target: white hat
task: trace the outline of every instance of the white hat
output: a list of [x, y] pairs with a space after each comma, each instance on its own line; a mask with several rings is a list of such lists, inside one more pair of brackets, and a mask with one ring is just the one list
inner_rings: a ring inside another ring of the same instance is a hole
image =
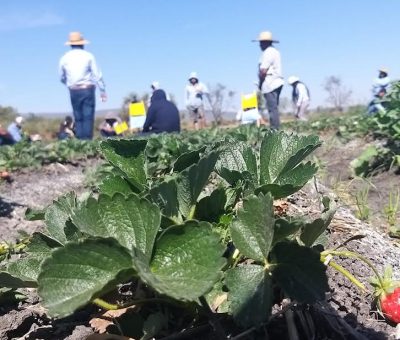
[[20, 125], [21, 124], [23, 123], [24, 119], [22, 116], [18, 116], [15, 118], [15, 122]]
[[378, 71], [383, 73], [388, 74], [389, 72], [388, 68], [384, 67], [380, 67]]
[[258, 38], [252, 41], [269, 41], [277, 43], [279, 43], [279, 41], [278, 40], [274, 40], [271, 32], [267, 31], [264, 31], [260, 33]]
[[292, 85], [300, 80], [299, 77], [295, 76], [290, 76], [287, 81], [288, 81], [289, 85]]
[[189, 80], [195, 78], [193, 79], [197, 79], [198, 81], [198, 77], [197, 72], [191, 72], [189, 76]]
[[160, 83], [158, 81], [154, 81], [151, 83], [151, 87], [155, 89], [153, 90], [156, 90], [160, 88]]

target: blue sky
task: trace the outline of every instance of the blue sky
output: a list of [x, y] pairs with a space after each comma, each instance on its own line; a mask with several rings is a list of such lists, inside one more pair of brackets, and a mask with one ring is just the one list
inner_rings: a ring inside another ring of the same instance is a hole
[[[400, 10], [400, 0], [345, 0], [325, 1], [321, 0], [285, 1], [253, 0], [132, 0], [95, 1], [73, 0], [0, 0], [0, 39], [2, 43], [0, 58], [0, 106], [12, 105], [22, 112], [68, 112], [70, 108], [68, 93], [58, 79], [57, 68], [59, 59], [67, 49], [64, 44], [70, 31], [80, 30], [91, 43], [87, 49], [94, 53], [103, 72], [110, 101], [96, 105], [98, 109], [119, 108], [124, 96], [133, 91], [144, 94], [153, 80], [158, 80], [167, 91], [174, 94], [180, 107], [183, 103], [183, 91], [189, 72], [197, 71], [201, 81], [210, 84], [221, 83], [238, 93], [252, 92], [256, 77], [257, 64], [260, 54], [258, 45], [250, 42], [263, 30], [270, 30], [280, 42], [277, 46], [281, 52], [284, 76], [297, 75], [309, 86], [312, 96], [313, 106], [324, 104], [326, 95], [321, 85], [328, 75], [339, 75], [346, 86], [353, 90], [352, 103], [365, 102], [369, 99], [371, 83], [381, 65], [388, 67], [392, 78], [400, 78], [400, 53], [398, 17]], [[283, 96], [290, 96], [290, 86], [284, 87]]]

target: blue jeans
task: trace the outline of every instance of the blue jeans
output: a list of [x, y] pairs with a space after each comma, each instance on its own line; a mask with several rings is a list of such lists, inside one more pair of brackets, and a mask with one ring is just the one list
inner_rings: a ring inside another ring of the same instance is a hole
[[270, 124], [271, 128], [275, 129], [279, 129], [280, 125], [280, 120], [278, 108], [279, 104], [279, 99], [281, 91], [283, 86], [280, 86], [280, 87], [276, 89], [269, 93], [264, 93], [264, 97], [266, 101], [270, 120]]
[[76, 135], [78, 139], [93, 139], [93, 132], [95, 109], [95, 86], [83, 89], [76, 89], [70, 90], [70, 95], [73, 112], [75, 121]]

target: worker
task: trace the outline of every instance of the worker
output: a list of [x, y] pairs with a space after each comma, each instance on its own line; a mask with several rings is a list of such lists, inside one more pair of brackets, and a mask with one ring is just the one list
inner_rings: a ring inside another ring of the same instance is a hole
[[204, 104], [204, 97], [207, 97], [210, 102], [210, 98], [209, 91], [206, 85], [200, 82], [196, 72], [192, 72], [190, 75], [188, 80], [189, 82], [185, 89], [185, 103], [188, 111], [193, 123], [194, 129], [198, 130], [204, 128], [206, 125], [205, 113]]
[[289, 76], [288, 81], [289, 85], [291, 85], [293, 89], [292, 94], [292, 100], [294, 108], [295, 113], [295, 117], [300, 120], [307, 120], [306, 117], [307, 110], [310, 104], [310, 95], [308, 87], [296, 76]]

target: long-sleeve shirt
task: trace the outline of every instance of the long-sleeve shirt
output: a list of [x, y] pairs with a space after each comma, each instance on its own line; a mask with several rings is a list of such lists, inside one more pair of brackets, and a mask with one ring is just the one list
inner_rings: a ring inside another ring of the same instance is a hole
[[310, 101], [309, 91], [308, 90], [306, 86], [302, 82], [298, 82], [295, 87], [293, 94], [293, 103], [298, 107], [299, 107], [303, 104]]
[[11, 136], [14, 142], [16, 143], [22, 140], [23, 136], [22, 135], [21, 128], [14, 122], [9, 125], [7, 129], [8, 132]]
[[261, 89], [262, 93], [269, 93], [280, 87], [284, 85], [284, 81], [282, 76], [282, 72], [281, 59], [280, 53], [275, 47], [271, 46], [263, 51], [260, 58], [259, 63], [259, 70], [267, 70], [266, 76]]
[[74, 48], [69, 51], [60, 59], [59, 65], [60, 81], [70, 88], [84, 86], [97, 85], [101, 92], [105, 93], [105, 86], [100, 69], [98, 67], [94, 56], [89, 52], [83, 49], [78, 48]]
[[188, 84], [185, 89], [185, 102], [186, 106], [193, 108], [200, 108], [203, 104], [203, 96], [209, 94], [209, 91], [206, 85], [200, 82], [193, 85], [194, 84]]
[[387, 75], [386, 77], [373, 79], [375, 80], [373, 82], [372, 91], [374, 96], [378, 96], [381, 91], [383, 90], [386, 92], [388, 89], [390, 85], [390, 79]]

